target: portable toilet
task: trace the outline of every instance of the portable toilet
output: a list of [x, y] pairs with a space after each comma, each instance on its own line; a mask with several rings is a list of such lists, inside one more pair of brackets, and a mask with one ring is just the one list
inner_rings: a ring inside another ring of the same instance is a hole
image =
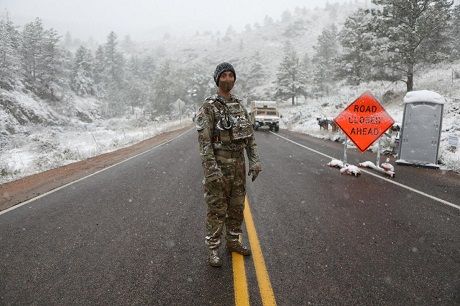
[[404, 98], [404, 112], [400, 138], [399, 159], [395, 163], [402, 164], [411, 164], [439, 168], [437, 164], [440, 139], [442, 127], [442, 120], [445, 98], [435, 92], [424, 90], [408, 92]]

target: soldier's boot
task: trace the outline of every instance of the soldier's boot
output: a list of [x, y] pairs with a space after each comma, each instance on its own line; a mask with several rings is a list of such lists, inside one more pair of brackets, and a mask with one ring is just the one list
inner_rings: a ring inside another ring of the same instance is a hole
[[227, 241], [227, 249], [231, 254], [231, 252], [235, 252], [245, 256], [251, 255], [251, 250], [247, 247], [243, 245], [242, 244], [242, 243], [237, 240], [232, 240], [234, 241]]
[[214, 267], [221, 267], [222, 265], [222, 260], [219, 256], [218, 251], [217, 249], [209, 249], [208, 260], [209, 264]]

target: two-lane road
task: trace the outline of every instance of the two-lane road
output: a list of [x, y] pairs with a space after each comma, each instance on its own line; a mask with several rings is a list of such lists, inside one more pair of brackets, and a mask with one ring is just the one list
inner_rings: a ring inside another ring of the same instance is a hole
[[[202, 172], [195, 132], [191, 130], [175, 140], [137, 157], [0, 215], [0, 304], [146, 304], [169, 305], [235, 305], [234, 272], [231, 255], [224, 255], [224, 266], [219, 269], [209, 267], [206, 262], [206, 250], [204, 244], [204, 221], [206, 212], [201, 185]], [[338, 170], [327, 167], [329, 159], [268, 132], [256, 133], [264, 171], [254, 183], [248, 182], [248, 198], [274, 296], [278, 305], [356, 305], [460, 304], [460, 210], [418, 193], [367, 174], [357, 178], [340, 175]], [[404, 185], [457, 205], [460, 201], [460, 178], [455, 175], [408, 167], [398, 167], [397, 181]], [[331, 156], [340, 157], [342, 153], [340, 145], [282, 131], [281, 135]], [[254, 305], [262, 304], [253, 258], [245, 258], [246, 278], [250, 302]], [[350, 154], [350, 160], [356, 159], [358, 155]]]

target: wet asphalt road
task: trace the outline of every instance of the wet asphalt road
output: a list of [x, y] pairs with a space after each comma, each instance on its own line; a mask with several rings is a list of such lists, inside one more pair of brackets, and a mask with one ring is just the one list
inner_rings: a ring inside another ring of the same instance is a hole
[[[0, 216], [0, 304], [86, 304], [234, 305], [233, 275], [230, 255], [224, 254], [224, 266], [218, 269], [206, 265], [206, 251], [204, 245], [204, 220], [206, 211], [203, 199], [201, 183], [202, 173], [195, 134], [192, 130], [168, 144], [11, 211]], [[258, 131], [256, 138], [261, 155], [264, 171], [254, 183], [248, 182], [248, 196], [277, 305], [460, 305], [460, 210], [365, 174], [358, 178], [340, 175], [338, 170], [325, 166], [329, 159], [288, 142], [270, 133]], [[460, 176], [439, 171], [408, 167], [396, 167], [397, 181], [456, 204], [460, 204]], [[335, 157], [342, 157], [340, 144], [282, 131], [281, 135]], [[246, 258], [245, 263], [252, 305], [261, 305], [252, 259]], [[349, 160], [355, 162], [357, 158], [375, 160], [370, 155], [364, 156], [349, 152]]]

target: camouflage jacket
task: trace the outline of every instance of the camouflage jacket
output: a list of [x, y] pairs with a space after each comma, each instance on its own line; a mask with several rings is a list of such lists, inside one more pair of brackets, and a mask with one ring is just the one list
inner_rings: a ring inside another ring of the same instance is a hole
[[246, 150], [250, 168], [255, 164], [259, 162], [259, 158], [255, 141], [252, 125], [248, 114], [246, 110], [241, 104], [239, 99], [232, 95], [229, 101], [220, 96], [215, 95], [207, 98], [200, 108], [195, 122], [199, 137], [198, 136], [200, 153], [205, 174], [205, 179], [211, 180], [219, 174], [220, 170], [217, 164], [215, 156], [215, 150], [236, 151]]

